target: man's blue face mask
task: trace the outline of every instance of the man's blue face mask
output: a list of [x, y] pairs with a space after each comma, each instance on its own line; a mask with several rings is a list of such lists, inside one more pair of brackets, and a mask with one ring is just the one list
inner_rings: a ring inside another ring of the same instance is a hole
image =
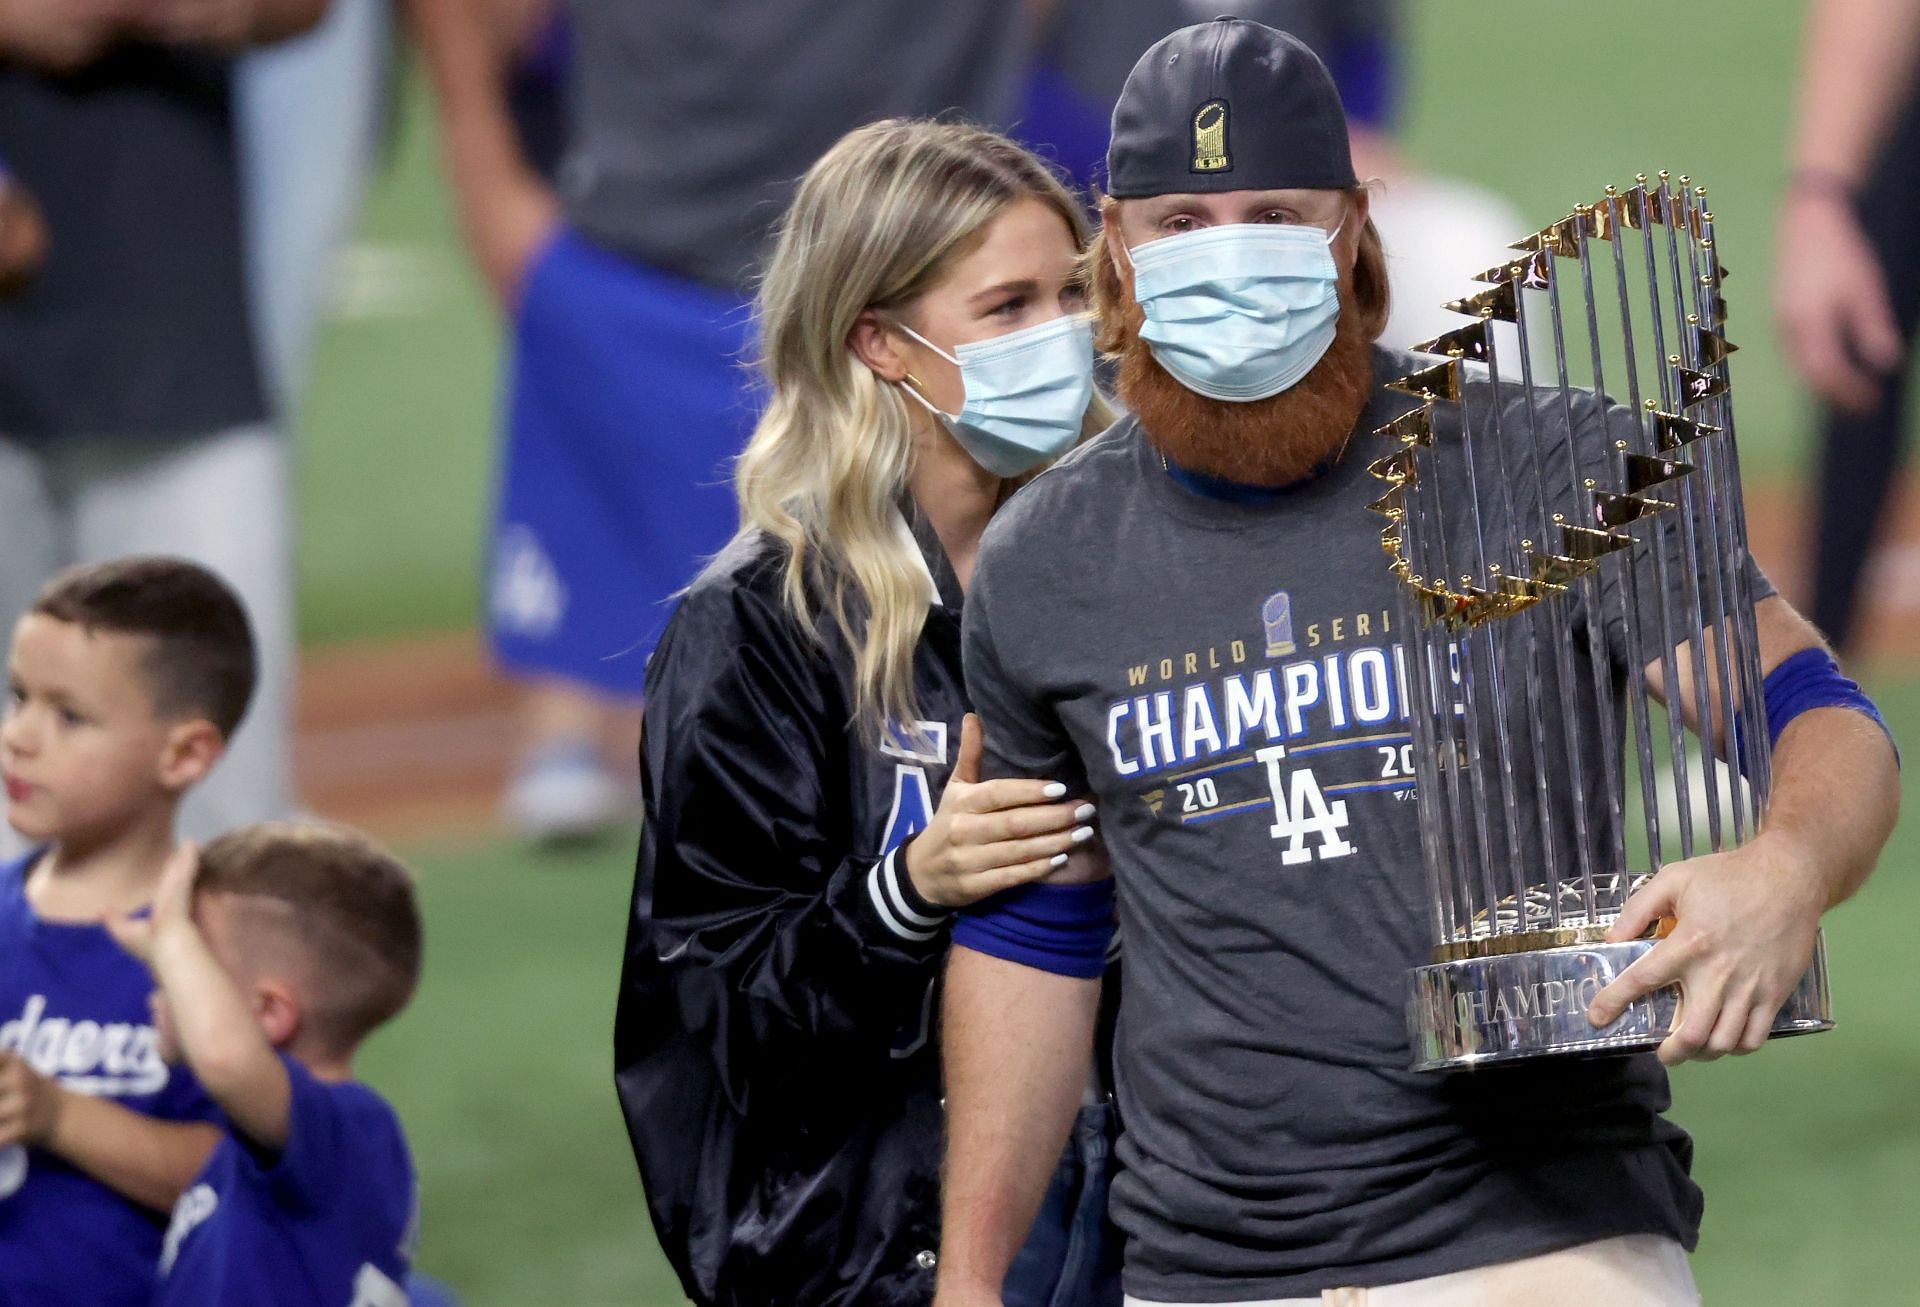
[[1338, 273], [1330, 248], [1340, 229], [1330, 234], [1310, 225], [1230, 224], [1164, 237], [1127, 250], [1134, 272], [1134, 295], [1146, 318], [1140, 333], [1158, 364], [1190, 390], [1218, 401], [1247, 402], [1267, 398], [1291, 388], [1316, 365], [1334, 340], [1339, 316]]

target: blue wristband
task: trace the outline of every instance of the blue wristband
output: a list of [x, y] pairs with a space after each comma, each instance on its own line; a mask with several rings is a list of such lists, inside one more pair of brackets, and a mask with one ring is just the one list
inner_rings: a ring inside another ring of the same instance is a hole
[[1109, 946], [1114, 930], [1114, 888], [1111, 878], [1084, 884], [1031, 884], [1002, 892], [958, 914], [951, 937], [954, 945], [1055, 974], [1088, 979], [1102, 976], [1107, 964]]
[[[1844, 675], [1831, 655], [1822, 648], [1810, 648], [1790, 655], [1765, 676], [1762, 689], [1770, 746], [1776, 746], [1785, 727], [1799, 715], [1816, 708], [1837, 707], [1859, 712], [1874, 721], [1893, 743], [1892, 735], [1878, 709], [1854, 681]], [[1899, 752], [1895, 743], [1896, 763]]]

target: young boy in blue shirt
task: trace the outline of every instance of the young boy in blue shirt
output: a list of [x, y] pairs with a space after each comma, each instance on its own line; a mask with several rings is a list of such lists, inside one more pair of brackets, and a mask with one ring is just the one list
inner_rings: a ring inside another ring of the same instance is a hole
[[218, 763], [254, 689], [254, 645], [242, 607], [226, 584], [200, 567], [171, 558], [134, 558], [67, 570], [48, 583], [14, 631], [8, 662], [9, 695], [0, 734], [7, 821], [38, 850], [0, 867], [0, 1305], [7, 1307], [127, 1307], [148, 1301], [167, 1213], [219, 1139], [212, 1108], [189, 1073], [168, 1067], [159, 1057], [144, 970], [116, 946], [101, 919], [145, 906], [175, 845], [174, 820], [179, 801]]
[[241, 828], [196, 851], [185, 845], [167, 864], [149, 916], [119, 916], [108, 924], [125, 948], [148, 963], [157, 986], [154, 1009], [164, 1056], [186, 1063], [227, 1117], [227, 1132], [177, 1207], [161, 1253], [155, 1303], [215, 1307], [404, 1307], [416, 1212], [414, 1175], [400, 1122], [380, 1096], [353, 1080], [352, 1059], [365, 1037], [404, 1008], [418, 981], [422, 933], [410, 877], [401, 864], [360, 835], [315, 823], [272, 823]]

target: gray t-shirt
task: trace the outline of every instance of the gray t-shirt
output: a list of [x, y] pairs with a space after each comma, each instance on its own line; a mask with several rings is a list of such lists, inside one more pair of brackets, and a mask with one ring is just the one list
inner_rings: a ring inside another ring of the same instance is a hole
[[743, 285], [801, 174], [846, 131], [879, 118], [954, 113], [987, 126], [1004, 126], [1014, 112], [1031, 39], [1021, 0], [919, 4], [877, 0], [568, 0], [576, 27], [573, 140], [561, 172], [561, 192], [572, 222], [596, 243], [675, 273], [714, 285]]
[[[1148, 1300], [1232, 1302], [1415, 1279], [1635, 1231], [1695, 1242], [1702, 1198], [1688, 1176], [1690, 1140], [1660, 1115], [1670, 1103], [1665, 1075], [1653, 1057], [1550, 1061], [1452, 1076], [1411, 1073], [1404, 1010], [1407, 970], [1428, 960], [1432, 942], [1403, 698], [1400, 602], [1379, 542], [1383, 520], [1366, 507], [1386, 488], [1366, 468], [1393, 445], [1367, 433], [1414, 403], [1377, 387], [1346, 455], [1330, 473], [1265, 505], [1206, 499], [1175, 483], [1130, 418], [1027, 485], [990, 524], [969, 594], [964, 644], [969, 691], [985, 727], [989, 774], [1055, 777], [1091, 792], [1118, 889], [1124, 975], [1116, 1058], [1123, 1135], [1111, 1212], [1129, 1236], [1126, 1290]], [[1505, 443], [1519, 446], [1525, 391], [1502, 385]], [[1574, 424], [1598, 451], [1602, 408], [1587, 396]], [[1376, 351], [1377, 382], [1431, 362]], [[1555, 431], [1558, 391], [1532, 398], [1541, 431]], [[1432, 453], [1453, 458], [1459, 442], [1444, 430]], [[1609, 663], [1620, 660], [1619, 623], [1608, 623]]]

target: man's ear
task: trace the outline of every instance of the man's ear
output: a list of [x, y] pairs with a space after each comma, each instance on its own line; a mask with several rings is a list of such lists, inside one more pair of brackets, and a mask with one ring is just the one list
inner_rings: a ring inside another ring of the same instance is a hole
[[226, 743], [218, 728], [204, 719], [193, 719], [177, 723], [169, 728], [159, 762], [159, 779], [162, 786], [180, 793], [203, 780], [224, 755]]
[[909, 371], [909, 363], [898, 347], [898, 332], [876, 310], [866, 309], [859, 314], [848, 336], [847, 344], [851, 353], [883, 381], [897, 384], [905, 379]]
[[1370, 216], [1370, 187], [1364, 184], [1349, 192], [1349, 212], [1338, 238], [1341, 249], [1340, 264], [1350, 268], [1357, 259], [1360, 241]]
[[1120, 229], [1118, 205], [1103, 209], [1100, 239], [1104, 244], [1106, 256], [1111, 260], [1115, 274], [1130, 292], [1133, 280], [1133, 268], [1125, 239]]

